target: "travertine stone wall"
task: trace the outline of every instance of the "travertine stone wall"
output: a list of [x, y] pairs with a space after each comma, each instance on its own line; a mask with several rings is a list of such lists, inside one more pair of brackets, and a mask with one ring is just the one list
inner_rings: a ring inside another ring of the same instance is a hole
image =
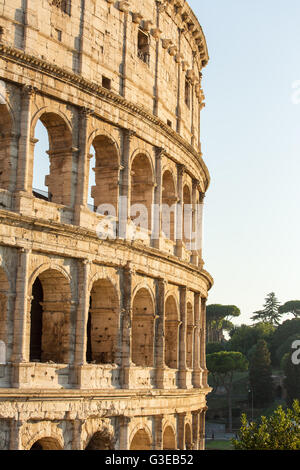
[[[206, 396], [209, 391], [205, 358], [205, 304], [213, 280], [204, 267], [201, 248], [189, 249], [185, 234], [181, 240], [174, 233], [183, 227], [180, 218], [171, 213], [170, 230], [166, 229], [164, 216], [153, 220], [153, 204], [183, 207], [191, 204], [191, 230], [196, 228], [195, 208], [203, 199], [211, 180], [200, 149], [200, 112], [205, 102], [201, 86], [202, 70], [209, 58], [202, 28], [185, 0], [135, 0], [114, 2], [105, 0], [0, 0], [0, 353], [0, 449], [202, 449], [205, 423]], [[44, 196], [33, 188], [33, 176], [38, 164], [36, 125], [39, 121], [46, 127], [49, 140], [49, 173], [44, 180], [49, 193]], [[105, 209], [97, 213], [88, 205], [89, 173], [92, 146], [95, 154], [95, 184], [91, 191], [95, 207], [105, 203], [113, 206], [117, 238], [99, 239], [98, 225], [105, 222]], [[128, 238], [137, 216], [130, 211], [131, 204], [142, 204], [149, 209], [138, 240]]]

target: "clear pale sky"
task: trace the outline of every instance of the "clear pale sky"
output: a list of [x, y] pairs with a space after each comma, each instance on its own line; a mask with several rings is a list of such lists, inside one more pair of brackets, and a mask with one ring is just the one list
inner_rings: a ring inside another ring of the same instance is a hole
[[267, 293], [274, 292], [282, 303], [300, 298], [300, 256], [299, 252], [300, 234], [300, 187], [300, 5], [299, 0], [192, 0], [188, 2], [198, 17], [207, 39], [210, 61], [203, 71], [203, 86], [206, 97], [206, 107], [202, 112], [202, 149], [212, 180], [206, 199], [204, 234], [204, 250], [205, 268], [214, 276], [215, 284], [210, 293], [209, 303], [234, 304], [240, 307], [242, 314], [235, 323], [249, 323], [252, 312], [261, 308]]

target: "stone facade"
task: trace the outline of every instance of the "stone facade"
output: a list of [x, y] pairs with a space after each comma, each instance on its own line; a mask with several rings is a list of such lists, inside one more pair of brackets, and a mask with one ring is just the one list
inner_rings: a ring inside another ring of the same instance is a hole
[[[205, 305], [212, 278], [204, 269], [201, 249], [189, 249], [184, 240], [174, 235], [174, 220], [168, 237], [163, 234], [161, 218], [152, 224], [151, 205], [176, 204], [180, 207], [202, 203], [209, 184], [209, 174], [202, 158], [200, 142], [200, 114], [204, 99], [201, 83], [202, 68], [209, 62], [205, 38], [196, 18], [185, 0], [133, 0], [115, 2], [111, 0], [0, 0], [0, 322], [0, 449], [202, 449], [208, 388], [205, 358]], [[95, 150], [95, 184], [92, 190], [94, 205], [113, 204], [116, 209], [115, 220], [117, 227], [125, 220], [125, 237], [99, 239], [97, 228], [106, 216], [90, 209], [87, 202], [91, 145]], [[32, 183], [36, 154], [35, 128], [39, 120], [48, 131], [50, 171], [45, 181], [49, 191], [46, 198], [33, 191]], [[148, 227], [142, 239], [129, 241], [126, 234], [132, 224], [130, 202], [149, 208]], [[130, 203], [120, 210], [121, 196]]]

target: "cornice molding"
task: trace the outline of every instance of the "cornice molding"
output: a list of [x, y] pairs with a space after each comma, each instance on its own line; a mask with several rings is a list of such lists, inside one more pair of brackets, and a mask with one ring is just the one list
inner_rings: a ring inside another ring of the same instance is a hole
[[[48, 75], [56, 79], [61, 80], [70, 85], [78, 88], [84, 93], [92, 95], [97, 97], [123, 109], [124, 111], [134, 113], [149, 123], [158, 127], [163, 134], [186, 153], [193, 156], [198, 162], [202, 171], [202, 176], [204, 180], [206, 189], [208, 189], [210, 182], [210, 177], [209, 172], [202, 158], [202, 155], [195, 150], [188, 142], [169, 126], [142, 106], [130, 102], [120, 95], [106, 89], [101, 86], [86, 79], [79, 75], [64, 69], [56, 65], [26, 53], [21, 50], [0, 43], [0, 57], [23, 66]], [[44, 93], [36, 88], [36, 93]], [[27, 84], [18, 84], [22, 86]]]
[[[172, 264], [172, 265], [198, 276], [206, 281], [209, 291], [213, 284], [213, 279], [208, 272], [178, 258], [158, 250], [152, 247], [146, 247], [137, 243], [133, 245], [123, 240], [105, 241], [107, 240], [99, 240], [95, 231], [78, 226], [39, 219], [34, 217], [21, 215], [8, 210], [0, 209], [0, 223], [14, 227], [26, 229], [32, 231], [34, 230], [41, 231], [47, 230], [47, 233], [55, 233], [56, 235], [68, 238], [69, 237], [84, 241], [88, 240], [93, 241], [97, 241], [102, 245], [106, 246], [115, 245], [119, 249], [125, 248], [128, 252], [139, 252], [156, 260], [160, 260]], [[110, 265], [116, 268], [121, 268], [120, 264], [112, 261]], [[39, 252], [51, 253], [53, 250], [46, 249], [44, 250], [39, 247]], [[30, 247], [26, 248], [36, 251], [30, 241]], [[0, 245], [11, 246], [8, 244], [0, 241]], [[21, 249], [25, 247], [17, 246], [14, 241], [14, 247]], [[82, 259], [82, 255], [78, 254], [78, 259]]]

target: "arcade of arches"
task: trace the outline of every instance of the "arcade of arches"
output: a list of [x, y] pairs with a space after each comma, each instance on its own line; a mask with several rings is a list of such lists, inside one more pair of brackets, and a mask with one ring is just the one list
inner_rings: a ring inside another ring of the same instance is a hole
[[[202, 70], [208, 59], [204, 35], [186, 1], [145, 0], [145, 18], [139, 16], [140, 1], [114, 2], [102, 0], [95, 2], [41, 2], [6, 0], [1, 11], [0, 83], [0, 450], [204, 449], [206, 397], [209, 392], [205, 356], [206, 322], [206, 301], [214, 280], [204, 268], [201, 243], [189, 243], [201, 239], [201, 221], [198, 217], [210, 180], [200, 146], [200, 113], [204, 98], [201, 86]], [[188, 98], [184, 103], [185, 77], [189, 77]]]

